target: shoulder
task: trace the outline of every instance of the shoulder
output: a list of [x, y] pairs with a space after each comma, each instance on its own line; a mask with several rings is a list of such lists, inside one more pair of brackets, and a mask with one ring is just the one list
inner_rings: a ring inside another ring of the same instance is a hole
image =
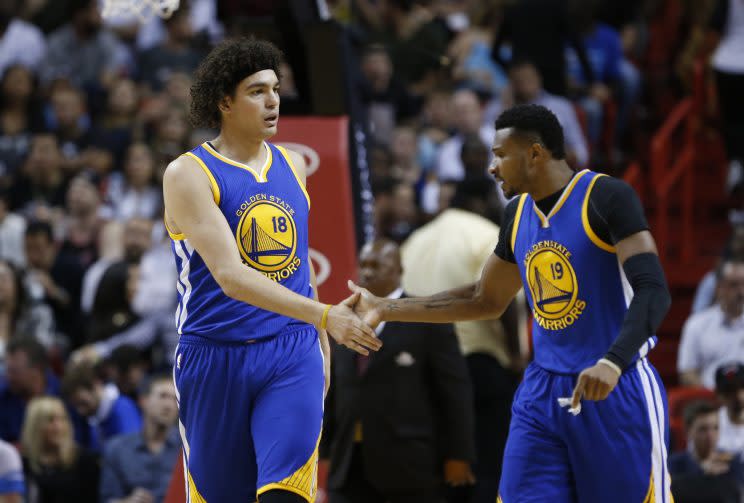
[[17, 450], [9, 443], [0, 440], [0, 477], [14, 471], [20, 471], [22, 467], [21, 457]]
[[520, 205], [520, 202], [523, 196], [519, 195], [512, 198], [506, 205], [503, 213], [502, 222], [502, 229], [512, 224], [516, 216], [516, 214]]
[[719, 306], [715, 305], [691, 315], [686, 321], [683, 328], [683, 335], [691, 334], [688, 336], [706, 336], [709, 332], [710, 329], [714, 329], [718, 324], [717, 322], [720, 317], [720, 311]]
[[601, 198], [639, 198], [632, 186], [623, 180], [615, 177], [597, 175], [595, 184], [592, 190], [592, 198], [598, 197]]
[[106, 457], [115, 457], [123, 451], [126, 451], [128, 446], [132, 446], [139, 441], [140, 432], [135, 432], [126, 434], [116, 435], [107, 441], [104, 450]]
[[136, 405], [132, 399], [126, 396], [120, 395], [116, 400], [112, 410], [124, 416], [140, 418], [140, 414], [138, 409]]
[[195, 157], [187, 153], [180, 156], [174, 160], [167, 166], [163, 176], [163, 186], [164, 190], [188, 191], [190, 193], [195, 190], [211, 190], [211, 182], [208, 174], [201, 166], [199, 160]]

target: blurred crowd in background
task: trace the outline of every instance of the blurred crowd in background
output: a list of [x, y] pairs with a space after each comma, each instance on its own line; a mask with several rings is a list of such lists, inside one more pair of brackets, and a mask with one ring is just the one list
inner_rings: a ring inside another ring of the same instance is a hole
[[[177, 276], [163, 223], [162, 176], [168, 162], [217, 133], [192, 128], [188, 120], [191, 76], [203, 56], [224, 37], [249, 34], [256, 22], [280, 23], [273, 0], [184, 0], [171, 18], [140, 23], [134, 16], [102, 20], [98, 0], [1, 0], [0, 5], [0, 438], [11, 445], [0, 444], [0, 488], [10, 501], [48, 502], [75, 501], [162, 502], [179, 449], [175, 390], [168, 376], [178, 338], [173, 321]], [[693, 61], [704, 59], [719, 101], [720, 125], [730, 163], [721, 198], [734, 197], [744, 189], [744, 101], [744, 3], [739, 0], [681, 1], [680, 42], [671, 71], [661, 80], [647, 65], [651, 21], [669, 0], [329, 0], [316, 3], [319, 18], [341, 26], [353, 46], [352, 88], [364, 106], [367, 157], [376, 236], [402, 244], [404, 268], [417, 266], [411, 235], [461, 211], [478, 219], [463, 224], [481, 236], [496, 236], [505, 198], [487, 172], [496, 116], [515, 103], [539, 103], [552, 110], [564, 128], [569, 164], [622, 177], [627, 164], [644, 158], [650, 136], [668, 112], [667, 102], [690, 91]], [[679, 367], [681, 383], [718, 390], [723, 409], [718, 410], [716, 396], [688, 413], [687, 428], [688, 458], [674, 465], [685, 473], [735, 477], [736, 491], [744, 482], [738, 459], [744, 452], [744, 369], [728, 363], [744, 362], [744, 227], [735, 227], [719, 266], [703, 279], [682, 338]], [[516, 321], [479, 329], [496, 334], [486, 346], [468, 347], [458, 326], [461, 352], [469, 361], [476, 408], [494, 373], [478, 372], [471, 355], [484, 355], [514, 380], [493, 398], [503, 407], [494, 413], [508, 421], [510, 395], [528, 358], [525, 307], [516, 305]], [[281, 96], [290, 113], [303, 88], [290, 53], [282, 68]], [[496, 244], [493, 239], [472, 253], [475, 273]], [[411, 293], [426, 293], [432, 282], [410, 280], [402, 282]]]

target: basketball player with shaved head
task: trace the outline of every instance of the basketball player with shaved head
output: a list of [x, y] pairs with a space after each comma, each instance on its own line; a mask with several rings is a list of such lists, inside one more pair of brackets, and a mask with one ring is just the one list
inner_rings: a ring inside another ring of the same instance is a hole
[[314, 274], [308, 255], [308, 215], [311, 203], [305, 185], [305, 162], [299, 154], [266, 141], [276, 133], [279, 116], [279, 70], [281, 55], [276, 47], [266, 41], [238, 39], [223, 42], [208, 55], [197, 71], [191, 93], [191, 117], [196, 126], [220, 129], [217, 137], [180, 156], [169, 165], [164, 176], [165, 217], [178, 270], [176, 324], [180, 336], [174, 367], [187, 482], [187, 502], [230, 501], [269, 503], [310, 503], [315, 500], [318, 447], [329, 364], [328, 332], [337, 342], [365, 355], [381, 346], [373, 331], [351, 310], [358, 294], [335, 306], [318, 303]]

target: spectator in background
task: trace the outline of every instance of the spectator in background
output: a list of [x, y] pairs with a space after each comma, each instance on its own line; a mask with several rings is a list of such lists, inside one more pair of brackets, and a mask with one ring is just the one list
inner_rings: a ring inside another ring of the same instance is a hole
[[166, 39], [160, 44], [141, 53], [138, 59], [138, 70], [140, 81], [146, 85], [151, 91], [159, 92], [163, 90], [170, 76], [175, 72], [183, 72], [190, 74], [195, 70], [203, 56], [191, 47], [193, 33], [189, 19], [190, 11], [187, 4], [182, 4], [171, 17], [163, 21], [167, 31]]
[[142, 127], [138, 115], [138, 108], [140, 100], [139, 90], [133, 80], [127, 79], [119, 79], [114, 82], [108, 94], [106, 105], [103, 115], [92, 132], [92, 143], [96, 146], [109, 152], [114, 158], [116, 167], [120, 168], [128, 147], [132, 142], [133, 136], [140, 135]]
[[566, 96], [566, 74], [564, 48], [567, 44], [575, 48], [585, 73], [588, 77], [588, 82], [593, 83], [595, 79], [584, 48], [570, 20], [566, 1], [546, 0], [522, 0], [517, 2], [510, 2], [504, 10], [500, 25], [496, 29], [496, 37], [492, 51], [493, 58], [504, 67], [508, 66], [502, 54], [502, 46], [507, 42], [511, 42], [511, 60], [532, 60], [543, 79], [545, 89], [551, 94]]
[[85, 315], [89, 315], [91, 311], [101, 278], [110, 265], [121, 260], [124, 255], [124, 241], [125, 231], [124, 224], [116, 220], [112, 220], [105, 223], [102, 227], [98, 237], [98, 244], [97, 248], [99, 258], [87, 268], [83, 277], [81, 291], [81, 312]]
[[436, 172], [439, 179], [454, 180], [460, 180], [464, 178], [465, 174], [460, 155], [464, 137], [468, 135], [478, 135], [485, 145], [492, 145], [495, 135], [493, 122], [489, 123], [484, 122], [483, 107], [478, 96], [474, 91], [467, 89], [459, 89], [452, 94], [450, 111], [455, 123], [455, 135], [444, 142], [439, 150], [436, 166]]
[[182, 107], [177, 105], [172, 105], [167, 107], [162, 116], [158, 118], [155, 127], [155, 136], [151, 144], [153, 151], [156, 155], [168, 155], [172, 158], [176, 157], [182, 154], [185, 150], [189, 149], [188, 143], [190, 131], [186, 110]]
[[154, 224], [152, 235], [153, 244], [143, 253], [139, 266], [139, 274], [136, 291], [131, 302], [134, 312], [143, 317], [153, 314], [165, 312], [173, 314], [177, 301], [176, 290], [172, 287], [178, 280], [177, 270], [174, 264], [172, 254], [171, 241], [166, 232], [163, 222], [159, 221]]
[[678, 357], [678, 370], [681, 384], [691, 386], [704, 386], [710, 389], [714, 389], [716, 369], [725, 362], [734, 361], [744, 362], [744, 262], [725, 261], [718, 270], [718, 303], [689, 317], [684, 326], [680, 343]]
[[58, 329], [68, 337], [73, 348], [79, 346], [82, 341], [82, 322], [80, 315], [79, 301], [82, 281], [83, 269], [79, 263], [61, 256], [53, 238], [51, 225], [45, 222], [32, 222], [27, 226], [25, 238], [25, 250], [28, 270], [26, 284], [30, 294], [33, 298], [44, 302], [52, 308]]
[[37, 341], [29, 337], [19, 337], [10, 341], [6, 349], [6, 365], [5, 382], [0, 383], [0, 438], [13, 444], [19, 440], [28, 402], [37, 397], [44, 395], [59, 395], [59, 382], [49, 368], [45, 348]]
[[[475, 454], [471, 393], [465, 362], [459, 350], [451, 325], [390, 323], [377, 327], [378, 336], [386, 342], [379, 352], [367, 357], [359, 356], [341, 347], [334, 348], [334, 362], [325, 425], [331, 463], [329, 477], [330, 503], [439, 503], [445, 501], [442, 487], [471, 485], [474, 481], [470, 466]], [[378, 240], [364, 246], [360, 253], [359, 282], [380, 297], [398, 298], [405, 295], [400, 285], [402, 271], [398, 246], [387, 240]]]
[[148, 145], [144, 143], [134, 143], [128, 148], [124, 167], [124, 173], [115, 173], [110, 176], [106, 199], [113, 217], [118, 220], [125, 220], [138, 217], [144, 219], [152, 220], [158, 218], [162, 213], [162, 190], [156, 186], [154, 176], [154, 160], [153, 155]]
[[100, 452], [106, 441], [117, 435], [138, 431], [141, 427], [141, 417], [136, 405], [130, 398], [122, 396], [114, 383], [104, 383], [101, 377], [97, 375], [93, 366], [88, 364], [79, 364], [67, 369], [62, 382], [62, 388], [63, 394], [74, 410], [71, 416], [76, 438], [81, 445], [94, 452]]
[[[475, 405], [476, 485], [471, 501], [492, 503], [497, 496], [503, 453], [509, 426], [511, 404], [524, 360], [520, 351], [520, 338], [525, 328], [526, 316], [523, 299], [514, 302], [499, 320], [460, 322], [454, 325], [462, 353], [465, 355], [469, 368]], [[482, 178], [459, 181], [451, 207], [412, 234], [402, 247], [403, 276], [401, 285], [412, 295], [427, 295], [471, 283], [480, 277], [483, 266], [493, 253], [494, 244], [498, 241], [499, 227], [482, 216], [487, 208], [490, 194], [495, 193], [492, 181]]]
[[632, 108], [637, 100], [641, 85], [639, 72], [624, 58], [621, 38], [619, 32], [613, 27], [598, 21], [597, 16], [600, 6], [599, 0], [572, 0], [575, 10], [573, 15], [577, 31], [580, 35], [594, 73], [595, 82], [590, 84], [579, 64], [575, 51], [568, 47], [566, 53], [570, 93], [579, 98], [579, 102], [587, 116], [589, 136], [594, 149], [598, 147], [604, 124], [605, 109], [608, 101], [614, 100], [618, 105], [615, 129], [616, 139], [623, 135]]
[[411, 185], [394, 178], [383, 178], [375, 182], [372, 188], [375, 199], [375, 226], [377, 235], [388, 238], [400, 243], [405, 240], [415, 228], [418, 222], [418, 211], [415, 200], [415, 191]]
[[572, 103], [564, 97], [551, 94], [543, 88], [542, 79], [536, 66], [527, 60], [514, 60], [509, 68], [509, 86], [498, 100], [492, 100], [485, 110], [486, 123], [491, 124], [505, 110], [514, 105], [531, 104], [543, 105], [555, 114], [564, 131], [567, 160], [571, 166], [577, 168], [586, 166], [589, 160], [589, 151], [586, 140]]
[[719, 428], [720, 434], [717, 449], [744, 457], [744, 363], [733, 363], [721, 366], [716, 370], [715, 379], [715, 390], [723, 406], [719, 410]]
[[739, 0], [717, 0], [710, 27], [719, 40], [711, 61], [715, 76], [719, 109], [722, 121], [722, 132], [728, 157], [730, 162], [726, 187], [730, 192], [744, 185], [744, 98], [741, 93], [744, 83], [744, 22], [744, 6]]
[[[423, 95], [435, 85], [442, 67], [450, 63], [445, 56], [449, 35], [447, 28], [435, 18], [433, 12], [422, 3], [409, 0], [386, 0], [374, 8], [359, 10], [373, 28], [370, 32], [370, 39], [385, 46], [389, 49], [397, 77], [416, 95]], [[370, 5], [369, 0], [355, 0], [359, 6], [363, 4]]]
[[[142, 385], [145, 381], [148, 373], [151, 367], [140, 350], [132, 346], [124, 345], [118, 347], [106, 355], [106, 359], [102, 363], [102, 370], [106, 376], [106, 380], [115, 384], [122, 394], [136, 401]], [[173, 349], [175, 352], [175, 345]]]
[[139, 395], [140, 406], [143, 414], [143, 427], [141, 431], [112, 438], [106, 447], [102, 462], [100, 497], [100, 503], [114, 503], [126, 501], [134, 501], [144, 503], [161, 503], [165, 497], [176, 460], [181, 455], [181, 442], [176, 426], [178, 411], [175, 389], [171, 375], [164, 374], [152, 377], [146, 383]]
[[9, 443], [0, 440], [0, 503], [22, 503], [25, 492], [25, 485], [22, 462], [17, 450]]
[[[102, 216], [101, 196], [96, 186], [88, 175], [80, 174], [71, 180], [66, 196], [66, 217], [62, 222], [61, 234], [64, 236], [59, 250], [60, 260], [78, 269], [79, 275], [78, 282], [81, 282], [84, 271], [98, 258], [97, 241], [100, 230], [104, 222]], [[78, 304], [81, 286], [77, 283], [75, 293]]]
[[[696, 290], [691, 311], [693, 314], [705, 310], [714, 303], [716, 299], [718, 268], [709, 271], [702, 279]], [[739, 224], [734, 226], [733, 231], [722, 254], [721, 261], [744, 262], [744, 224]]]
[[32, 133], [40, 128], [42, 120], [35, 94], [36, 88], [34, 74], [26, 67], [19, 65], [12, 65], [5, 70], [0, 81], [0, 186], [9, 184], [3, 178], [9, 178], [18, 173], [29, 150], [32, 138]]
[[418, 150], [419, 162], [426, 173], [435, 173], [438, 153], [442, 145], [449, 137], [450, 131], [454, 129], [454, 122], [451, 110], [451, 93], [444, 89], [437, 89], [427, 94], [419, 120], [421, 124], [418, 140]]
[[8, 342], [16, 336], [28, 336], [43, 344], [47, 350], [60, 349], [54, 346], [56, 342], [55, 326], [53, 314], [49, 306], [30, 298], [24, 284], [21, 271], [5, 260], [0, 259], [0, 369], [5, 356], [5, 348]]
[[717, 406], [706, 402], [692, 402], [684, 411], [685, 428], [688, 436], [688, 451], [673, 453], [669, 459], [669, 470], [672, 481], [672, 492], [677, 503], [705, 502], [710, 503], [739, 503], [740, 491], [739, 486], [744, 483], [744, 465], [739, 455], [718, 450], [719, 430], [719, 411]]
[[98, 90], [102, 84], [107, 84], [113, 81], [114, 77], [122, 70], [121, 49], [120, 43], [112, 33], [102, 27], [98, 0], [69, 0], [69, 11], [70, 21], [49, 35], [47, 55], [40, 67], [40, 74], [43, 82], [48, 83], [57, 79], [64, 79], [69, 81], [75, 86], [83, 89]]
[[0, 186], [0, 260], [5, 260], [18, 267], [22, 267], [25, 265], [24, 238], [26, 226], [26, 222], [24, 218], [10, 211], [10, 201], [11, 197], [7, 189]]
[[101, 278], [94, 300], [86, 333], [86, 344], [105, 341], [117, 333], [128, 328], [137, 321], [138, 317], [132, 308], [132, 299], [137, 286], [139, 272], [137, 263], [130, 263], [126, 261], [120, 261], [114, 263], [106, 269]]
[[21, 3], [21, 0], [7, 0], [0, 3], [0, 75], [4, 74], [7, 68], [13, 65], [22, 65], [34, 71], [38, 70], [46, 52], [46, 42], [43, 34], [38, 27], [17, 17]]
[[59, 143], [62, 154], [65, 160], [63, 165], [67, 174], [74, 174], [83, 168], [81, 155], [84, 149], [90, 144], [91, 136], [91, 119], [87, 112], [86, 95], [76, 88], [66, 84], [60, 83], [54, 86], [51, 96], [51, 113], [47, 115], [47, 129], [56, 135]]
[[100, 470], [97, 457], [75, 443], [70, 419], [62, 401], [54, 397], [40, 397], [30, 401], [27, 415], [23, 425], [21, 444], [27, 488], [27, 503], [97, 503]]
[[16, 210], [31, 218], [39, 218], [47, 220], [59, 219], [60, 210], [64, 203], [68, 182], [66, 174], [63, 170], [63, 158], [57, 138], [52, 134], [48, 133], [36, 134], [32, 139], [28, 157], [10, 187], [11, 201], [11, 209]]
[[411, 117], [418, 111], [419, 105], [415, 99], [410, 95], [403, 84], [396, 77], [390, 56], [385, 46], [374, 44], [367, 47], [362, 54], [360, 66], [362, 79], [359, 86], [362, 102], [366, 105], [370, 123], [370, 130], [373, 137], [382, 143], [389, 144], [391, 140], [389, 136], [394, 128], [396, 123]]

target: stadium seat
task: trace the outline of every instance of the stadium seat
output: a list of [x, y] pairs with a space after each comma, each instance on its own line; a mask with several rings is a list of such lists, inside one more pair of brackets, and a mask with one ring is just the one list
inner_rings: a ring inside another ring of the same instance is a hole
[[706, 388], [700, 387], [676, 387], [668, 390], [668, 403], [672, 451], [676, 451], [683, 450], [686, 446], [686, 439], [684, 420], [684, 411], [687, 405], [693, 402], [700, 400], [707, 401], [718, 404], [717, 398], [714, 392]]

